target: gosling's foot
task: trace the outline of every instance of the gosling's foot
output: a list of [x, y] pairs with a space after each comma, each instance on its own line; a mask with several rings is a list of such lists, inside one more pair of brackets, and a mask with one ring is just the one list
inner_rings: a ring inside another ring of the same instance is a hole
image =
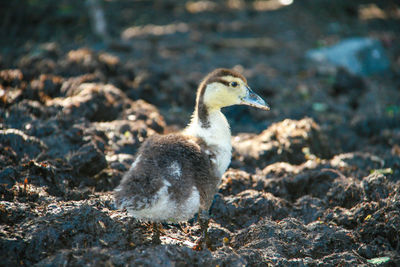
[[196, 244], [193, 248], [193, 250], [199, 251], [204, 249], [208, 249], [211, 250], [211, 241], [209, 238], [208, 231], [209, 217], [208, 212], [204, 210], [200, 210], [198, 214], [198, 220], [202, 234], [201, 236], [196, 243]]
[[198, 239], [195, 245], [192, 249], [196, 251], [201, 251], [207, 249], [211, 251], [213, 250], [211, 245], [211, 241], [208, 237], [206, 238], [205, 239], [203, 235], [202, 237]]
[[153, 229], [152, 238], [152, 243], [156, 245], [157, 245], [161, 244], [160, 235], [159, 224], [157, 223], [152, 223], [152, 231]]

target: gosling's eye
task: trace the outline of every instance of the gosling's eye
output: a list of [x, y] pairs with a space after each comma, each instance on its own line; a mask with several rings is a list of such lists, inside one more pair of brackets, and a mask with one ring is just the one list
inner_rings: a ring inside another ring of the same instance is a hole
[[239, 84], [236, 82], [231, 82], [231, 84], [229, 84], [233, 87], [235, 87]]

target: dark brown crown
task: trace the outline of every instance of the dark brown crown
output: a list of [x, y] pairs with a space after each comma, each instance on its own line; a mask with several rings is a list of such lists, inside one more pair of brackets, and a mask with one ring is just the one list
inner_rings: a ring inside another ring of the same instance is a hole
[[207, 84], [214, 82], [219, 82], [222, 77], [227, 76], [231, 76], [236, 77], [242, 79], [246, 84], [247, 82], [247, 81], [245, 77], [239, 73], [229, 69], [220, 68], [216, 69], [207, 75], [203, 80], [204, 83]]

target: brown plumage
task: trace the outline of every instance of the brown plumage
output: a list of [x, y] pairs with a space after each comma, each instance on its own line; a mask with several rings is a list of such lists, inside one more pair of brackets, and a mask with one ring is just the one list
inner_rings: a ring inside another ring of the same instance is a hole
[[[171, 201], [175, 202], [178, 205], [185, 202], [190, 196], [194, 186], [198, 190], [200, 198], [200, 208], [207, 210], [211, 204], [218, 183], [220, 178], [215, 176], [214, 167], [210, 159], [216, 155], [207, 154], [208, 148], [205, 142], [198, 138], [185, 136], [178, 134], [170, 134], [165, 136], [157, 135], [151, 136], [142, 145], [137, 154], [140, 158], [136, 165], [127, 172], [122, 180], [120, 185], [115, 192], [116, 205], [129, 211], [139, 210], [148, 208], [153, 204], [158, 201], [161, 196], [157, 194], [167, 181], [170, 185], [167, 192]], [[167, 218], [160, 214], [160, 217], [150, 213], [140, 219], [154, 221], [167, 221], [172, 222], [189, 220], [193, 215], [185, 216], [185, 212], [179, 211], [175, 217]], [[173, 171], [171, 166], [176, 167]]]

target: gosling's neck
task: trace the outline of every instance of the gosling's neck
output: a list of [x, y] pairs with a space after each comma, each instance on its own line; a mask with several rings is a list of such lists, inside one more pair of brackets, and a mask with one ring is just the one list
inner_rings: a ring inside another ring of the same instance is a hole
[[184, 131], [184, 134], [202, 138], [208, 145], [219, 146], [219, 147], [223, 146], [230, 150], [231, 146], [231, 135], [229, 123], [219, 107], [215, 107], [211, 108], [201, 103], [197, 103], [194, 113], [193, 113], [191, 121], [187, 127]]

